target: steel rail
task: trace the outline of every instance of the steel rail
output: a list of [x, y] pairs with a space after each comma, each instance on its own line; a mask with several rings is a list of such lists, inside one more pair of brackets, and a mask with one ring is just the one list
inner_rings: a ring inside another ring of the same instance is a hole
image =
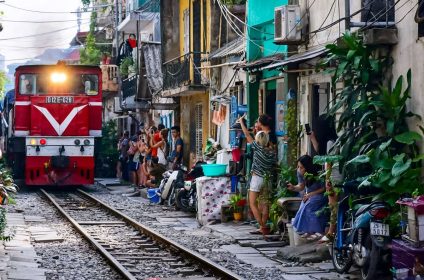
[[59, 211], [63, 216], [65, 216], [78, 232], [84, 236], [111, 264], [125, 279], [132, 280], [138, 279], [130, 273], [126, 268], [107, 251], [92, 237], [69, 215], [44, 189], [39, 189], [50, 201]]
[[206, 259], [200, 254], [194, 251], [167, 238], [159, 233], [148, 227], [140, 223], [121, 212], [108, 205], [102, 201], [87, 193], [80, 189], [77, 189], [80, 193], [101, 205], [108, 210], [123, 219], [128, 223], [139, 230], [143, 233], [163, 244], [165, 244], [169, 247], [174, 248], [190, 259], [202, 264], [204, 269], [209, 270], [214, 273], [214, 276], [221, 277], [227, 280], [242, 280], [243, 278], [222, 266], [212, 261]]

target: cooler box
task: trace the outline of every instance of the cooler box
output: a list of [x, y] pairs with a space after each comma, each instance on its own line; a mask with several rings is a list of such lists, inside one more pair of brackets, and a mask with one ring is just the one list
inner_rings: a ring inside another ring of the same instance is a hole
[[197, 219], [200, 225], [204, 225], [212, 221], [221, 220], [221, 206], [229, 203], [231, 191], [231, 177], [208, 177], [204, 176], [196, 179], [197, 197], [198, 208], [197, 215]]
[[[399, 271], [404, 270], [406, 275], [406, 269], [408, 269], [408, 275], [405, 279], [411, 280], [415, 280], [417, 278], [413, 274], [413, 269], [417, 262], [424, 265], [424, 248], [417, 248], [408, 242], [401, 240], [392, 240], [392, 262], [393, 268]], [[422, 279], [424, 276], [424, 271], [417, 271], [421, 273]], [[421, 266], [418, 263], [417, 267]]]

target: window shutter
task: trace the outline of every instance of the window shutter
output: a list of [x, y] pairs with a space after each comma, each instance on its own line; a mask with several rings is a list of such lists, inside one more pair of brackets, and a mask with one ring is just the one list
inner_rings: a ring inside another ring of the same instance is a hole
[[203, 108], [202, 104], [197, 104], [195, 108], [195, 128], [196, 126], [195, 133], [195, 144], [196, 154], [197, 158], [202, 157], [203, 153], [202, 154], [203, 146], [203, 140], [202, 142], [203, 134]]
[[184, 54], [188, 54], [190, 51], [190, 17], [189, 10], [187, 9], [185, 10], [184, 11], [184, 51], [183, 49]]

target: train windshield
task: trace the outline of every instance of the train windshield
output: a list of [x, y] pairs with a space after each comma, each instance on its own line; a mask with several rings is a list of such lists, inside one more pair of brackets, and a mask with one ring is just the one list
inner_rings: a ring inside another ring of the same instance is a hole
[[98, 76], [94, 74], [75, 74], [52, 72], [54, 73], [42, 74], [21, 74], [19, 78], [19, 94], [36, 95], [63, 94], [86, 95], [97, 95], [99, 91], [99, 83]]

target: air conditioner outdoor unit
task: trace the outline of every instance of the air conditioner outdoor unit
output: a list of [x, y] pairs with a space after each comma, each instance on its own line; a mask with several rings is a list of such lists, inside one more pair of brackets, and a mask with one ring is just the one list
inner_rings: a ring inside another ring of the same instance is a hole
[[285, 5], [274, 8], [274, 44], [284, 44], [288, 45], [293, 44], [301, 44], [301, 24], [300, 7], [297, 5]]

